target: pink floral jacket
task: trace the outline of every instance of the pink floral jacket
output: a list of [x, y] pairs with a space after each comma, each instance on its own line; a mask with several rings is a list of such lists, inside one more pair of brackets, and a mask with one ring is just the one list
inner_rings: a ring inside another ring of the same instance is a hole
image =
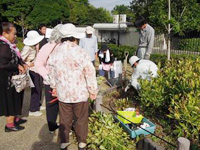
[[66, 103], [75, 103], [87, 101], [90, 94], [97, 94], [98, 90], [97, 89], [97, 83], [95, 69], [90, 59], [90, 57], [86, 52], [86, 51], [81, 48], [76, 44], [68, 41], [63, 43], [53, 51], [49, 58], [48, 62], [49, 70], [49, 75], [51, 80], [50, 82], [50, 86], [57, 89], [57, 94], [59, 101]]

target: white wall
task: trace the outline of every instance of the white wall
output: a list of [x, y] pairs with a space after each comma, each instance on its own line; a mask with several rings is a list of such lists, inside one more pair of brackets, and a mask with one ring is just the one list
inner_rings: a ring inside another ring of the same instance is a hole
[[[139, 45], [138, 44], [139, 39], [139, 35], [138, 32], [135, 32], [135, 28], [133, 27], [128, 27], [127, 30], [120, 31], [120, 45], [135, 46]], [[114, 38], [116, 40], [116, 44], [117, 44], [118, 38], [118, 31], [116, 30], [111, 31], [107, 30], [96, 30], [96, 34], [98, 38], [98, 42], [104, 42], [106, 41], [104, 40], [109, 39]], [[101, 40], [102, 38], [102, 41]]]

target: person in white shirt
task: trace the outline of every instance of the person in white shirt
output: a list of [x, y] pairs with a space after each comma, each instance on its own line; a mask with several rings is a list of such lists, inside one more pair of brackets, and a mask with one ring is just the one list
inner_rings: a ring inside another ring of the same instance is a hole
[[137, 80], [140, 79], [144, 79], [151, 80], [151, 78], [154, 78], [158, 76], [157, 72], [158, 70], [158, 69], [157, 65], [153, 62], [149, 60], [145, 60], [141, 59], [136, 56], [132, 56], [129, 60], [129, 62], [133, 68], [134, 69], [133, 72], [131, 81], [129, 85], [125, 88], [125, 92], [131, 87], [129, 86], [133, 86], [137, 91], [141, 89], [140, 85]]
[[86, 50], [87, 53], [90, 57], [93, 64], [94, 66], [95, 64], [95, 57], [97, 56], [98, 48], [97, 37], [93, 34], [95, 30], [91, 26], [87, 26], [86, 29], [86, 37], [85, 37], [81, 39], [80, 38], [79, 45], [79, 46], [85, 50]]

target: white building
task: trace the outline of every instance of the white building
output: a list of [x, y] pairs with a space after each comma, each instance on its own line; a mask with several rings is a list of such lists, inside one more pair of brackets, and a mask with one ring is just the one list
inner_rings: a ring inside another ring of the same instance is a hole
[[119, 23], [121, 24], [115, 23], [97, 23], [93, 25], [93, 27], [96, 31], [96, 33], [95, 33], [98, 38], [98, 42], [109, 42], [113, 43], [118, 44], [118, 39], [120, 45], [137, 46], [138, 44], [139, 39], [139, 35], [137, 31], [136, 33], [136, 28], [133, 27], [128, 25], [125, 23]]

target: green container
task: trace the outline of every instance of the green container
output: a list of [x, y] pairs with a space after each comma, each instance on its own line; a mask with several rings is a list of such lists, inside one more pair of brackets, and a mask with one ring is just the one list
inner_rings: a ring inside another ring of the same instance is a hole
[[[131, 121], [133, 121], [131, 122], [138, 124], [136, 123], [141, 123], [141, 122], [143, 118], [143, 117], [144, 116], [140, 115], [136, 117], [136, 112], [134, 111], [117, 111], [117, 112], [119, 115], [117, 115], [117, 118], [122, 122], [125, 124], [129, 124], [132, 123], [126, 120], [126, 119], [130, 120]], [[120, 115], [124, 117], [127, 118], [125, 119], [119, 116]]]

